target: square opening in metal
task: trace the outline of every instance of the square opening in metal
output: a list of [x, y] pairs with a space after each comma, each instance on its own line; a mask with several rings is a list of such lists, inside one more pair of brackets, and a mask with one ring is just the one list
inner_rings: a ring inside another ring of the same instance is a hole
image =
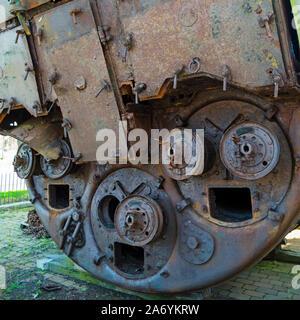
[[251, 194], [250, 189], [246, 188], [210, 188], [209, 191], [210, 213], [212, 217], [218, 220], [226, 222], [240, 222], [248, 220], [252, 218], [252, 209]]
[[57, 209], [64, 209], [69, 207], [70, 203], [70, 197], [69, 193], [70, 193], [69, 189], [70, 189], [68, 184], [51, 184], [53, 185], [49, 185], [49, 204], [52, 208]]
[[117, 268], [125, 273], [136, 275], [137, 274], [142, 274], [144, 271], [144, 249], [141, 247], [132, 246], [125, 244], [116, 242], [114, 245], [115, 261], [115, 265]]

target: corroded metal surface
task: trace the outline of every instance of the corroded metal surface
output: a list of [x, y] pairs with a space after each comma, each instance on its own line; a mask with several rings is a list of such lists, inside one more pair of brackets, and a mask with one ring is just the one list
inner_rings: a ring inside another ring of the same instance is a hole
[[48, 159], [58, 159], [60, 154], [60, 148], [58, 143], [58, 139], [62, 137], [62, 130], [59, 124], [55, 123], [51, 123], [48, 118], [47, 120], [42, 118], [37, 119], [33, 118], [26, 121], [21, 125], [9, 131], [2, 131], [1, 134], [8, 135], [17, 139], [29, 145], [33, 149], [39, 153], [44, 157]]
[[[96, 160], [96, 135], [99, 129], [106, 128], [117, 130], [118, 126], [119, 114], [113, 91], [109, 88], [105, 89], [97, 96], [99, 90], [103, 85], [104, 80], [109, 82], [109, 76], [92, 13], [89, 3], [83, 0], [77, 0], [63, 5], [35, 17], [35, 27], [37, 31], [42, 29], [42, 34], [39, 45], [37, 36], [35, 37], [40, 66], [46, 95], [51, 99], [57, 98], [63, 115], [71, 123], [72, 128], [68, 133], [71, 141], [74, 154], [81, 153], [83, 162]], [[52, 85], [49, 81], [53, 72], [57, 72], [57, 81]], [[76, 25], [70, 12], [77, 9], [81, 10], [76, 16]], [[81, 88], [76, 85], [80, 79], [85, 83]]]
[[30, 147], [25, 144], [21, 144], [14, 159], [13, 165], [14, 165], [15, 172], [16, 172], [19, 178], [23, 179], [27, 179], [31, 177], [34, 171], [36, 163], [36, 157], [34, 152]]
[[[273, 68], [279, 71], [285, 78], [285, 68], [283, 63], [275, 21], [270, 19], [270, 34], [259, 23], [261, 18], [273, 11], [271, 1], [242, 1], [238, 0], [206, 1], [192, 0], [194, 1], [177, 0], [179, 1], [117, 1], [110, 5], [105, 1], [99, 1], [100, 10], [109, 10], [114, 13], [105, 18], [105, 23], [115, 28], [110, 32], [117, 38], [112, 45], [115, 63], [122, 70], [121, 77], [125, 79], [125, 73], [132, 72], [135, 81], [147, 83], [147, 89], [140, 95], [149, 96], [157, 94], [165, 79], [174, 77], [176, 71], [183, 63], [186, 67], [184, 73], [188, 74], [188, 66], [191, 60], [196, 57], [200, 58], [201, 64], [201, 70], [222, 76], [224, 65], [228, 65], [231, 69], [233, 81], [244, 86], [255, 87], [273, 84], [265, 71], [269, 68]], [[128, 66], [120, 67], [120, 56], [124, 47], [122, 40], [129, 33], [133, 34], [133, 46], [128, 52]], [[259, 6], [263, 11], [258, 11]]]
[[0, 113], [5, 108], [10, 109], [18, 105], [23, 105], [32, 115], [36, 115], [33, 106], [38, 103], [39, 107], [37, 112], [43, 113], [40, 107], [40, 99], [35, 76], [32, 59], [29, 49], [26, 36], [23, 34], [17, 35], [17, 32], [21, 31], [22, 27], [19, 27], [14, 29], [5, 31], [0, 33], [0, 40], [1, 44], [0, 49], [0, 99], [4, 99], [4, 103], [1, 106]]
[[255, 180], [263, 177], [270, 173], [274, 169], [278, 162], [280, 154], [280, 146], [277, 137], [265, 127], [257, 123], [246, 122], [232, 127], [223, 135], [220, 147], [220, 154], [223, 162], [227, 169], [236, 175], [244, 179]]
[[[34, 150], [27, 156], [37, 156], [37, 166], [22, 154], [15, 158], [15, 167], [23, 169], [31, 199], [44, 225], [58, 245], [71, 259], [100, 279], [137, 291], [169, 293], [194, 290], [214, 285], [233, 276], [261, 259], [277, 245], [298, 219], [300, 207], [300, 134], [299, 91], [297, 80], [300, 63], [286, 3], [282, 1], [256, 0], [233, 1], [221, 0], [138, 0], [132, 1], [90, 0], [59, 1], [55, 2], [29, 0], [16, 2], [13, 7], [19, 17], [0, 31], [0, 39], [10, 39], [10, 50], [17, 50], [21, 44], [27, 43], [26, 55], [16, 60], [17, 67], [12, 70], [19, 77], [16, 84], [12, 76], [7, 83], [8, 90], [0, 92], [14, 98], [7, 106], [7, 98], [0, 100], [0, 133], [17, 138]], [[150, 134], [150, 129], [201, 129], [198, 152], [193, 139], [186, 151], [186, 162], [176, 165], [173, 154], [182, 143], [182, 131], [165, 153], [171, 164], [101, 164], [96, 162], [97, 147], [96, 134], [102, 128], [117, 130], [120, 117], [129, 130], [140, 127]], [[6, 66], [15, 60], [2, 53], [0, 60]], [[25, 57], [30, 60], [31, 65], [21, 66]], [[193, 175], [188, 175], [187, 167], [193, 170]], [[1, 64], [0, 77], [5, 78]], [[37, 80], [33, 91], [31, 81]]]
[[9, 2], [9, 11], [13, 11], [11, 12], [18, 11], [24, 11], [32, 9], [40, 6], [51, 1], [52, 0], [7, 0], [5, 1]]

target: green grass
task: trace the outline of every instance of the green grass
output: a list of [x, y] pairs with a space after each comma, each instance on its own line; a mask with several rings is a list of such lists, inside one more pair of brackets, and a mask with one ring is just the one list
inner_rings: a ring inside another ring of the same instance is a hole
[[2, 205], [24, 201], [28, 200], [28, 194], [27, 190], [22, 190], [18, 191], [14, 191], [2, 192], [0, 194], [0, 204]]

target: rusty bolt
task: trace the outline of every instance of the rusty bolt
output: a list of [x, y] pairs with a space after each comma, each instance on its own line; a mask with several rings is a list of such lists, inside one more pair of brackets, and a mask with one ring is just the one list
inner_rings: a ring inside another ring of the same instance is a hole
[[15, 44], [19, 43], [18, 42], [19, 37], [21, 34], [25, 34], [25, 31], [23, 30], [16, 30], [16, 35], [17, 33], [15, 41]]
[[74, 8], [76, 9], [72, 9], [70, 12], [71, 16], [72, 14], [73, 19], [73, 23], [76, 24], [77, 24], [77, 20], [76, 15], [77, 15], [83, 11], [79, 8]]
[[165, 278], [167, 278], [171, 275], [166, 271], [164, 273], [163, 271], [160, 275]]
[[86, 81], [84, 77], [82, 76], [80, 76], [75, 80], [74, 85], [75, 89], [79, 90], [80, 91], [85, 89], [86, 87]]
[[199, 244], [198, 240], [195, 237], [191, 236], [189, 238], [188, 236], [187, 243], [188, 248], [192, 249], [193, 250], [197, 248], [198, 248]]
[[99, 265], [100, 264], [102, 259], [104, 256], [105, 255], [101, 255], [97, 254], [97, 256], [96, 254], [93, 261], [95, 265]]

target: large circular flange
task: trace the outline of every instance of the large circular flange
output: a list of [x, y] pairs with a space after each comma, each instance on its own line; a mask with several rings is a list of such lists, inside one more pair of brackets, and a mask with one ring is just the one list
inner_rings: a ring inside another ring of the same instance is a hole
[[28, 179], [33, 173], [35, 168], [36, 162], [36, 157], [33, 150], [27, 145], [22, 143], [19, 147], [13, 163], [15, 170], [19, 178], [24, 179]]
[[279, 160], [280, 146], [277, 137], [267, 128], [259, 123], [253, 122], [247, 122], [232, 127], [227, 130], [221, 140], [220, 147], [220, 155], [223, 163], [228, 170], [234, 175], [247, 180], [254, 180], [262, 178], [271, 172], [276, 166]]
[[176, 180], [185, 180], [191, 176], [200, 175], [204, 172], [204, 136], [202, 131], [198, 132], [188, 129], [180, 129], [178, 128], [173, 130], [163, 139], [162, 148], [162, 161], [165, 169], [170, 177]]
[[72, 152], [70, 147], [68, 143], [64, 140], [60, 140], [61, 154], [60, 158], [56, 160], [52, 160], [48, 161], [43, 157], [40, 158], [40, 165], [42, 170], [45, 175], [46, 176], [51, 179], [59, 179], [68, 174], [71, 169], [73, 165], [72, 159]]
[[157, 238], [162, 231], [163, 223], [163, 215], [159, 206], [154, 200], [138, 195], [133, 195], [123, 200], [117, 207], [115, 218], [115, 227], [119, 235], [124, 242], [133, 246], [145, 246]]

